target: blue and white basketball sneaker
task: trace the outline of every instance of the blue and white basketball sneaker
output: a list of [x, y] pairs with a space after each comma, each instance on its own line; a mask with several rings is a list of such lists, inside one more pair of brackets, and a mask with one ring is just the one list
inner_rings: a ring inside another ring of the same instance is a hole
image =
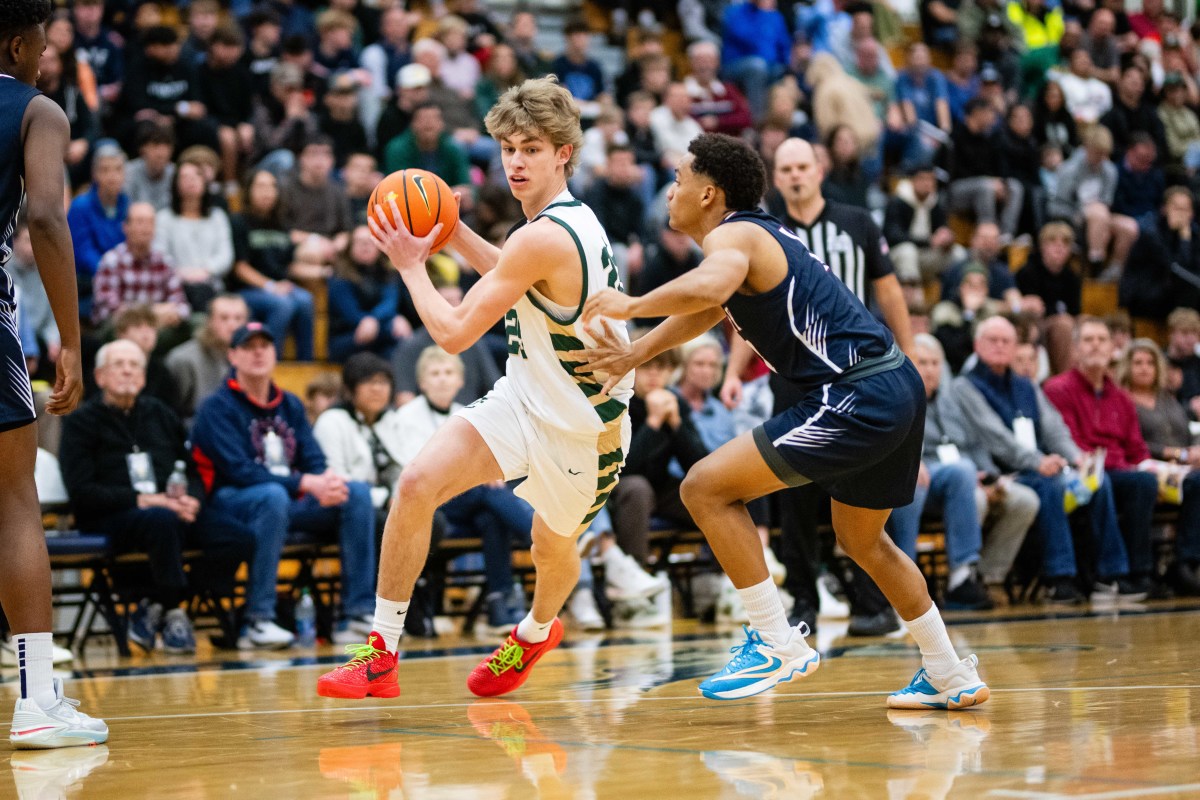
[[973, 654], [959, 662], [948, 674], [941, 676], [933, 675], [923, 668], [919, 669], [908, 686], [890, 695], [887, 702], [888, 707], [903, 709], [944, 709], [953, 710], [965, 708], [983, 703], [990, 697], [990, 689], [980, 678], [977, 671], [978, 658]]
[[802, 623], [793, 630], [788, 644], [774, 645], [765, 641], [759, 632], [743, 624], [746, 641], [730, 650], [736, 655], [723, 669], [700, 684], [699, 692], [708, 699], [725, 700], [741, 699], [759, 694], [798, 675], [804, 678], [819, 667], [820, 654], [808, 645], [804, 637], [810, 633], [807, 624]]

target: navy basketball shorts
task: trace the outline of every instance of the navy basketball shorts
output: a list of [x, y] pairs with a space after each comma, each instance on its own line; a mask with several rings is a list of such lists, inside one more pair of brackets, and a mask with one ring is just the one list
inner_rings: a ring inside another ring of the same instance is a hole
[[814, 482], [842, 504], [869, 509], [892, 509], [912, 503], [922, 453], [925, 422], [925, 389], [916, 368], [906, 359], [900, 367], [850, 382], [827, 384], [811, 392], [799, 403], [752, 430], [755, 443], [771, 470], [790, 487]]
[[0, 296], [0, 433], [34, 423], [36, 415], [31, 387], [25, 360], [18, 333], [14, 305]]

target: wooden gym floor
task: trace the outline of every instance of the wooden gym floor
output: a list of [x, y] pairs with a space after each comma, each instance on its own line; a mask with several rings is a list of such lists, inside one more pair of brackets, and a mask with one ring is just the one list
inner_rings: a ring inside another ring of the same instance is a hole
[[[820, 645], [825, 658], [817, 674], [747, 701], [716, 703], [699, 697], [696, 682], [724, 664], [736, 633], [678, 621], [671, 632], [617, 632], [594, 637], [570, 632], [563, 647], [540, 662], [529, 683], [507, 701], [477, 701], [465, 690], [465, 676], [490, 645], [469, 636], [406, 644], [399, 699], [356, 702], [323, 700], [314, 694], [315, 677], [341, 659], [330, 646], [306, 656], [225, 654], [205, 649], [195, 659], [154, 656], [118, 661], [96, 646], [71, 674], [70, 693], [111, 725], [109, 745], [60, 751], [1, 752], [0, 798], [484, 798], [886, 798], [1200, 798], [1200, 604], [1176, 602], [1117, 612], [1048, 613], [1035, 608], [955, 619], [950, 633], [961, 650], [977, 653], [993, 694], [987, 705], [965, 712], [888, 712], [885, 694], [906, 684], [919, 662], [910, 638], [842, 639], [845, 622], [822, 621]], [[6, 670], [0, 701], [13, 700], [12, 670]]]

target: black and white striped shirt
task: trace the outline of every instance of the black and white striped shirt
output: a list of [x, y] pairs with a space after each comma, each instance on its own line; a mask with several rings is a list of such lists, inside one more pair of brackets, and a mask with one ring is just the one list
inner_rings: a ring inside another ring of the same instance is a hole
[[831, 271], [848, 286], [865, 305], [871, 307], [873, 281], [893, 273], [894, 269], [887, 255], [888, 248], [881, 232], [866, 210], [853, 206], [827, 201], [821, 213], [809, 226], [791, 217], [784, 208], [780, 217], [790, 227], [817, 259], [828, 265]]

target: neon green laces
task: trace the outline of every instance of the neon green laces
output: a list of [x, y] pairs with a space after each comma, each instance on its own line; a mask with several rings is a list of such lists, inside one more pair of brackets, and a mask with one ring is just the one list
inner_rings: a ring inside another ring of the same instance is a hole
[[494, 652], [487, 662], [487, 666], [494, 676], [498, 676], [503, 672], [515, 666], [519, 668], [523, 667], [524, 648], [515, 642], [513, 638], [509, 637], [504, 644]]
[[385, 653], [369, 644], [353, 644], [351, 645], [346, 645], [344, 649], [347, 654], [351, 656], [351, 660], [343, 666], [344, 669], [351, 670], [366, 663], [377, 655]]

